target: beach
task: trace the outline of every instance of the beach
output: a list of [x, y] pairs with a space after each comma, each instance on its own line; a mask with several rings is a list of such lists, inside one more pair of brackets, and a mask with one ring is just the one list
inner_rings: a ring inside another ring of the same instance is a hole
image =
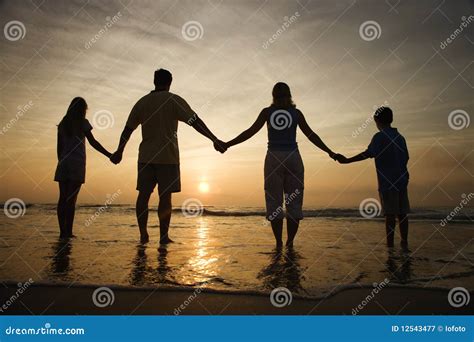
[[[311, 211], [303, 221], [294, 248], [274, 249], [270, 227], [258, 209], [209, 208], [197, 217], [185, 217], [176, 209], [172, 220], [171, 237], [177, 242], [158, 249], [159, 232], [154, 211], [150, 216], [150, 242], [146, 245], [138, 244], [137, 228], [132, 206], [120, 206], [99, 210], [100, 206], [80, 206], [76, 212], [75, 233], [77, 237], [67, 242], [59, 240], [54, 205], [34, 205], [28, 207], [25, 215], [14, 220], [1, 219], [0, 276], [3, 285], [0, 294], [3, 303], [10, 302], [1, 314], [153, 314], [174, 315], [241, 314], [363, 314], [466, 314], [472, 306], [453, 307], [448, 300], [448, 293], [453, 288], [462, 287], [471, 292], [474, 287], [474, 268], [470, 261], [474, 256], [472, 245], [472, 226], [469, 221], [456, 221], [442, 227], [440, 223], [441, 212], [418, 211], [411, 223], [410, 250], [405, 251], [398, 247], [386, 249], [383, 221], [379, 218], [361, 219], [354, 210]], [[106, 305], [94, 303], [94, 290], [109, 288], [109, 298], [104, 298]], [[285, 289], [281, 299], [283, 305], [272, 303], [272, 293], [277, 289]], [[22, 293], [11, 300], [20, 288]]]

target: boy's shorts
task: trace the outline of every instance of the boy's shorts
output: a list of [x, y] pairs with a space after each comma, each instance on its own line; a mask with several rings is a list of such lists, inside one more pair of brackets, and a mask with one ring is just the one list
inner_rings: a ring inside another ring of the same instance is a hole
[[158, 193], [161, 195], [169, 193], [180, 192], [181, 190], [180, 175], [180, 168], [179, 164], [161, 164], [139, 163], [138, 165], [137, 190], [141, 192], [152, 193], [156, 185], [158, 185]]
[[386, 217], [386, 215], [402, 215], [410, 213], [410, 206], [407, 192], [407, 188], [399, 191], [392, 190], [379, 192], [382, 208], [383, 213]]

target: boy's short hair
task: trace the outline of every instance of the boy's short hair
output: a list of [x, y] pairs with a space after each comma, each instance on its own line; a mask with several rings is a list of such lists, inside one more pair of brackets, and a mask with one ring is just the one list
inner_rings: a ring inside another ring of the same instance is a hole
[[391, 124], [393, 120], [393, 114], [392, 110], [388, 107], [386, 107], [382, 106], [377, 109], [374, 114], [374, 120], [383, 124]]
[[159, 69], [155, 71], [154, 76], [154, 82], [155, 86], [159, 87], [162, 86], [166, 87], [171, 85], [172, 81], [172, 74], [167, 70], [163, 69]]

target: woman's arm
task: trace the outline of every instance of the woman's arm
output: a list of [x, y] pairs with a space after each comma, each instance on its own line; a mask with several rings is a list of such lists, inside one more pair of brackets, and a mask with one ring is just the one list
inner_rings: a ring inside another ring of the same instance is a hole
[[103, 154], [109, 158], [113, 155], [103, 147], [94, 137], [92, 133], [92, 131], [87, 131], [85, 134], [86, 137], [91, 146], [99, 152]]
[[239, 144], [251, 138], [252, 137], [262, 128], [266, 121], [266, 115], [265, 110], [262, 110], [256, 120], [252, 125], [252, 126], [243, 132], [235, 138], [226, 143], [226, 146], [229, 147]]
[[299, 110], [298, 120], [298, 124], [300, 128], [302, 131], [313, 144], [322, 150], [328, 153], [330, 157], [334, 159], [336, 155], [330, 148], [326, 146], [322, 140], [309, 126], [304, 117], [303, 113]]

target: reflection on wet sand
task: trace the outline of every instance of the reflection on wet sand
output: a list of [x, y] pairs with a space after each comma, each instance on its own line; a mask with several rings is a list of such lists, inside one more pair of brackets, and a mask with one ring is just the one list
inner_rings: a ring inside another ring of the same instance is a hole
[[297, 293], [305, 292], [301, 284], [302, 280], [304, 280], [304, 272], [300, 264], [302, 258], [300, 254], [292, 248], [288, 248], [286, 249], [275, 249], [270, 256], [270, 263], [261, 270], [257, 276], [263, 283], [263, 285], [266, 290], [270, 290], [279, 287], [286, 287], [291, 291]]
[[172, 270], [169, 266], [167, 257], [168, 251], [166, 246], [160, 246], [158, 249], [157, 261], [158, 261], [156, 269], [148, 265], [148, 257], [146, 253], [146, 245], [139, 244], [137, 247], [136, 255], [132, 262], [132, 268], [130, 276], [130, 284], [136, 286], [151, 284], [176, 284]]
[[52, 250], [53, 253], [51, 265], [51, 271], [53, 275], [60, 275], [66, 277], [71, 269], [70, 264], [70, 256], [72, 249], [72, 242], [69, 240], [64, 240], [60, 239], [55, 244], [54, 242]]
[[401, 250], [398, 254], [392, 250], [388, 250], [388, 257], [386, 263], [386, 269], [389, 273], [388, 278], [391, 282], [402, 283], [406, 283], [410, 281], [413, 276], [412, 271], [412, 258], [409, 253]]

